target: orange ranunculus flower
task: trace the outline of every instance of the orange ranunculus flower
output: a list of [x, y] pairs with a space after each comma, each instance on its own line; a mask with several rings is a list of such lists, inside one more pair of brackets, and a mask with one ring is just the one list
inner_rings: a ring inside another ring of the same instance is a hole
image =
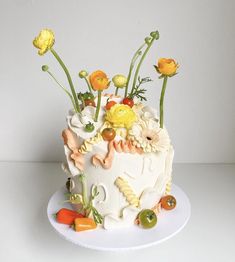
[[159, 73], [165, 76], [172, 76], [176, 74], [177, 69], [179, 66], [177, 62], [173, 59], [167, 58], [160, 58], [158, 61], [158, 66], [155, 67], [158, 72]]
[[110, 83], [108, 78], [106, 74], [103, 71], [99, 70], [94, 72], [89, 76], [90, 83], [93, 89], [93, 90], [97, 91], [101, 91], [108, 88], [109, 84]]

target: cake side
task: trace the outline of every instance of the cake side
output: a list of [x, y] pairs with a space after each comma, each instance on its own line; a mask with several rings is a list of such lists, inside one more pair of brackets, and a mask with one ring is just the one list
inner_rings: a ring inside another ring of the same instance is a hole
[[[97, 130], [89, 138], [85, 132], [85, 139], [83, 126], [80, 127], [79, 121], [89, 121], [85, 115], [83, 119], [78, 120], [76, 114], [71, 114], [67, 118], [68, 128], [63, 135], [65, 139], [65, 152], [67, 160], [69, 173], [72, 177], [70, 181], [72, 194], [82, 194], [82, 185], [78, 175], [85, 170], [87, 191], [88, 195], [92, 195], [92, 191], [96, 188], [98, 193], [97, 197], [93, 201], [93, 205], [102, 216], [104, 228], [110, 229], [133, 225], [137, 214], [143, 209], [149, 209], [154, 208], [170, 186], [172, 166], [174, 151], [168, 136], [164, 146], [161, 145], [164, 150], [153, 152], [146, 152], [133, 141], [132, 147], [130, 147], [130, 136], [127, 135], [132, 130], [133, 137], [136, 133], [134, 129], [127, 130], [122, 127], [116, 128], [117, 135], [113, 141], [105, 141], [100, 134], [107, 125], [105, 121], [105, 110], [97, 124]], [[158, 118], [153, 108], [145, 107], [140, 103], [133, 109], [137, 116], [137, 122], [143, 121], [148, 123], [152, 121], [151, 126], [158, 125]], [[71, 158], [73, 148], [78, 151], [77, 156], [77, 161]], [[102, 105], [106, 105], [109, 96], [102, 96]], [[148, 132], [146, 134], [149, 140], [151, 135], [154, 137], [155, 133], [152, 134]], [[151, 148], [158, 145], [155, 143], [151, 144], [149, 141]], [[114, 100], [119, 101], [120, 97], [113, 97]], [[143, 131], [149, 130], [146, 125]], [[148, 144], [145, 149], [148, 150]]]

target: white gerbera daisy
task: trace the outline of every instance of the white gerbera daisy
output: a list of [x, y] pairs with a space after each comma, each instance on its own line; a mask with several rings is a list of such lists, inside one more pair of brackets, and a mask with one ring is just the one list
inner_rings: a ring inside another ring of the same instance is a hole
[[168, 134], [166, 130], [159, 127], [159, 123], [154, 119], [150, 118], [151, 119], [144, 119], [140, 120], [134, 124], [128, 133], [128, 139], [132, 140], [134, 145], [143, 148], [144, 152], [156, 152], [158, 151], [163, 152], [169, 149], [170, 144], [170, 140]]

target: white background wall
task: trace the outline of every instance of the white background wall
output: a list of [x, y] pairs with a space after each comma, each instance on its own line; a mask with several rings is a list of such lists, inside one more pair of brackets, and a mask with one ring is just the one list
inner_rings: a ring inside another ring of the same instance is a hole
[[0, 161], [59, 161], [63, 159], [61, 132], [65, 125], [65, 117], [70, 106], [66, 96], [40, 69], [42, 64], [46, 64], [66, 83], [65, 76], [50, 54], [40, 57], [32, 46], [32, 40], [42, 28], [47, 27], [53, 29], [56, 35], [55, 49], [59, 52], [70, 69], [78, 90], [85, 90], [84, 84], [77, 76], [77, 72], [83, 68], [91, 71], [102, 68], [110, 77], [117, 73], [127, 73], [129, 62], [133, 53], [150, 31], [158, 29], [160, 33], [160, 39], [150, 52], [142, 68], [141, 76], [150, 76], [154, 81], [148, 85], [148, 100], [150, 105], [157, 106], [161, 84], [152, 66], [159, 57], [174, 57], [180, 64], [179, 74], [168, 82], [165, 100], [165, 121], [176, 151], [175, 162], [235, 162], [235, 88], [234, 84], [235, 56], [235, 15], [234, 17], [235, 1], [211, 0], [200, 1], [184, 0], [165, 1], [151, 0], [101, 0], [97, 1], [63, 0], [40, 1], [36, 0], [0, 0], [0, 7], [0, 133]]

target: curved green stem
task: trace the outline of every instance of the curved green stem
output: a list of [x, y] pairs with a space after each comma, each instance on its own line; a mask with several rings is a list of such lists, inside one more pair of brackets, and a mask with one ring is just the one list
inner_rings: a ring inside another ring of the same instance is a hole
[[116, 87], [115, 92], [115, 96], [119, 95], [118, 94], [118, 87]]
[[82, 104], [83, 110], [85, 107], [85, 102], [83, 97], [81, 97]]
[[167, 82], [168, 77], [166, 76], [164, 76], [164, 78], [161, 92], [160, 101], [160, 128], [163, 128], [164, 112], [164, 97], [166, 88]]
[[101, 104], [101, 98], [102, 90], [98, 90], [98, 98], [96, 111], [94, 121], [97, 122], [98, 120], [99, 113]]
[[145, 58], [153, 43], [155, 39], [156, 38], [152, 38], [145, 51], [142, 56], [136, 69], [133, 82], [132, 87], [130, 94], [132, 94], [134, 89], [136, 85], [136, 83], [139, 73], [140, 68]]
[[71, 90], [75, 104], [75, 108], [76, 112], [81, 113], [81, 111], [80, 107], [76, 93], [71, 77], [67, 68], [64, 63], [56, 52], [52, 47], [50, 50], [54, 56], [61, 66], [65, 73], [67, 77]]
[[84, 174], [81, 174], [79, 177], [80, 181], [82, 185], [82, 191], [83, 203], [83, 207], [86, 208], [87, 208], [88, 203], [87, 192], [87, 188], [86, 179]]
[[48, 70], [47, 71], [47, 72], [54, 80], [63, 90], [69, 97], [70, 98], [73, 105], [75, 111], [76, 111], [76, 107], [73, 97], [66, 88], [61, 85], [52, 73]]
[[147, 43], [145, 43], [140, 46], [140, 47], [135, 53], [131, 61], [130, 68], [129, 66], [129, 71], [127, 79], [127, 83], [125, 89], [125, 97], [127, 96], [129, 84], [133, 68], [134, 68], [135, 63], [137, 59], [140, 55], [140, 52], [145, 45]]
[[84, 78], [86, 82], [90, 93], [93, 94], [92, 89], [90, 83], [87, 78], [88, 77], [84, 77]]

